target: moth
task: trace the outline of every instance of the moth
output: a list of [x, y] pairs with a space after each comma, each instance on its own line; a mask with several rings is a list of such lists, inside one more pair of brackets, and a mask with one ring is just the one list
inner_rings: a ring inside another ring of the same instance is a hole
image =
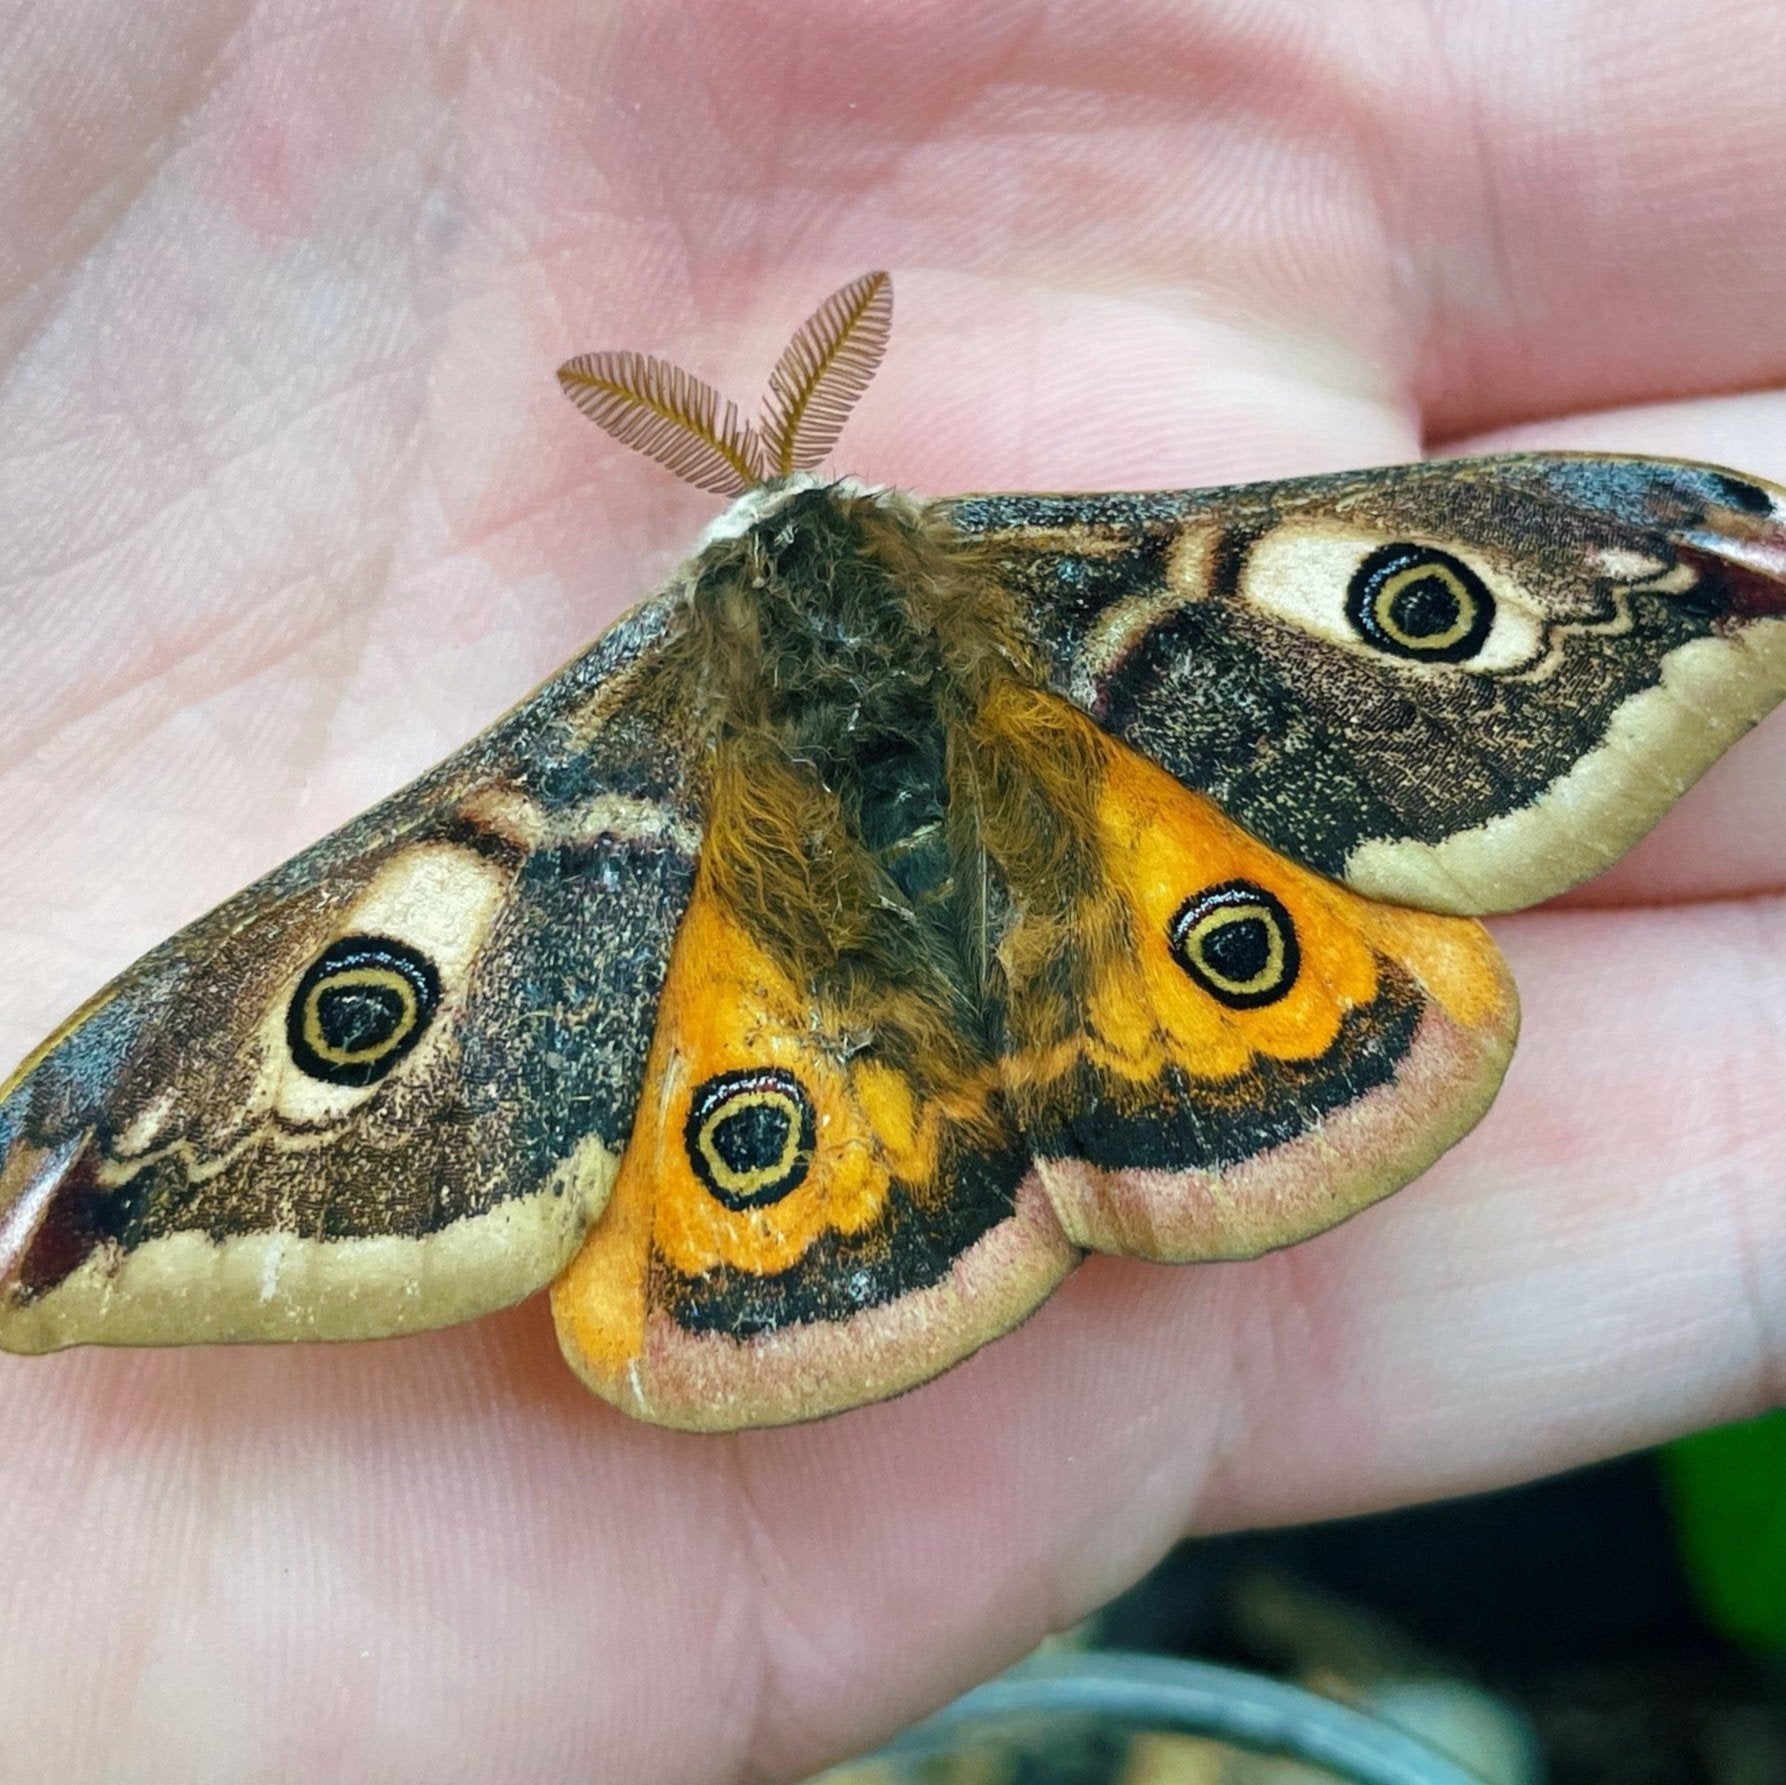
[[827, 299], [775, 367], [760, 426], [685, 371], [634, 353], [572, 359], [559, 377], [594, 421], [730, 503], [672, 579], [506, 717], [432, 771], [155, 949], [85, 1005], [0, 1090], [0, 1347], [380, 1337], [465, 1320], [547, 1286], [565, 1356], [594, 1391], [642, 1419], [706, 1430], [809, 1419], [912, 1388], [1024, 1319], [1088, 1250], [1175, 1261], [1247, 1258], [1322, 1231], [1413, 1178], [1476, 1123], [1496, 1092], [1516, 1037], [1514, 987], [1477, 916], [1538, 902], [1606, 866], [1786, 690], [1786, 490], [1689, 462], [1548, 454], [1440, 462], [1214, 490], [935, 498], [815, 476], [888, 340], [891, 284], [875, 272]]

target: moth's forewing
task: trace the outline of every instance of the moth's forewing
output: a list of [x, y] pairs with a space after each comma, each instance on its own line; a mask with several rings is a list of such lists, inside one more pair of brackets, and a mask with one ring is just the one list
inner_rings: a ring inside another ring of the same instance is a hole
[[0, 1347], [35, 1352], [72, 1344], [379, 1336], [457, 1321], [527, 1295], [557, 1274], [604, 1203], [639, 1090], [659, 985], [699, 844], [687, 740], [648, 686], [674, 606], [663, 600], [636, 611], [517, 710], [437, 769], [175, 936], [121, 976], [17, 1071], [0, 1096]]
[[1516, 455], [1415, 465], [1228, 489], [1095, 497], [987, 496], [949, 502], [950, 519], [991, 548], [1034, 619], [1052, 685], [1274, 849], [1373, 896], [1447, 912], [1484, 913], [1535, 904], [1598, 872], [1632, 845], [1687, 786], [1786, 692], [1786, 491], [1752, 478], [1688, 462], [1569, 455]]

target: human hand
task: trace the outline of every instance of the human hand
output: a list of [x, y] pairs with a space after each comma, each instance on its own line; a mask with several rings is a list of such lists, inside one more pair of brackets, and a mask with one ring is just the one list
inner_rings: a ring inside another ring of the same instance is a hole
[[[600, 439], [558, 396], [551, 371], [569, 353], [608, 346], [663, 352], [749, 400], [798, 314], [866, 266], [896, 269], [901, 310], [888, 363], [846, 434], [840, 466], [918, 489], [1183, 487], [1510, 444], [1674, 452], [1786, 479], [1778, 166], [1786, 34], [1770, 6], [1497, 3], [1462, 14], [1391, 0], [1073, 9], [997, 4], [454, 7], [77, 3], [18, 24], [0, 61], [5, 655], [0, 761], [5, 1039], [14, 1057], [137, 952], [465, 738], [664, 575], [713, 505]], [[1497, 923], [1525, 993], [1526, 1033], [1502, 1099], [1478, 1132], [1412, 1189], [1327, 1237], [1250, 1265], [1178, 1270], [1094, 1259], [1022, 1330], [914, 1396], [806, 1429], [701, 1439], [631, 1425], [583, 1393], [560, 1363], [538, 1302], [461, 1330], [374, 1346], [0, 1358], [0, 1489], [12, 1562], [0, 1654], [0, 1778], [82, 1781], [720, 1781], [791, 1778], [884, 1733], [1104, 1601], [1188, 1530], [1321, 1515], [1491, 1485], [1644, 1443], [1770, 1402], [1781, 1365], [1783, 938], [1782, 726], [1741, 746], [1623, 866], [1563, 907]]]

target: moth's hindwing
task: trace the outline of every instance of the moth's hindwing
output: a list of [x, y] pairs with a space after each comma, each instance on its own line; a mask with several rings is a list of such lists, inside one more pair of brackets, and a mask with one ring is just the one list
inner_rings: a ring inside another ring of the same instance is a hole
[[31, 1352], [70, 1344], [367, 1337], [441, 1325], [517, 1300], [557, 1274], [604, 1203], [630, 1123], [670, 938], [690, 884], [699, 831], [675, 706], [649, 690], [676, 604], [666, 597], [637, 611], [521, 707], [439, 768], [177, 935], [108, 987], [12, 1077], [0, 1102], [0, 1347]]
[[704, 866], [673, 954], [641, 1107], [608, 1212], [552, 1294], [564, 1353], [593, 1389], [635, 1415], [670, 1425], [713, 1430], [810, 1418], [892, 1394], [931, 1376], [1018, 1322], [1053, 1288], [1078, 1257], [1050, 1213], [1021, 1142], [1001, 1106], [992, 1065], [934, 1097], [872, 1046], [852, 1058], [808, 986], [793, 982], [719, 900]]
[[1480, 923], [1372, 902], [1266, 849], [1202, 799], [1047, 694], [1013, 694], [993, 718], [1061, 809], [1079, 809], [1089, 871], [1054, 875], [1055, 902], [1031, 899], [1000, 946], [1008, 980], [1004, 1083], [1042, 1185], [1067, 1235], [1080, 1247], [1168, 1261], [1247, 1258], [1322, 1231], [1412, 1179], [1472, 1127], [1493, 1100], [1514, 1045], [1518, 1011], [1510, 974]]
[[1786, 492], [1748, 477], [1684, 462], [1560, 455], [1519, 455], [1417, 465], [1237, 488], [1143, 495], [966, 497], [940, 506], [959, 527], [989, 545], [1033, 621], [1054, 687], [1276, 850], [1375, 897], [1466, 914], [1530, 905], [1596, 873], [1625, 851], [1705, 768], [1786, 692]]

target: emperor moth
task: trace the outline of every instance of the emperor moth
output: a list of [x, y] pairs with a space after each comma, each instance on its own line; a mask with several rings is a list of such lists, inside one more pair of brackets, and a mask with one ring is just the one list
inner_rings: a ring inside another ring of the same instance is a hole
[[1609, 864], [1786, 689], [1786, 491], [1708, 465], [1540, 453], [1432, 463], [1214, 490], [928, 498], [815, 475], [887, 342], [891, 283], [877, 272], [827, 299], [776, 366], [760, 427], [690, 374], [638, 354], [589, 355], [561, 369], [567, 393], [603, 426], [731, 503], [668, 582], [520, 706], [433, 770], [153, 950], [70, 1018], [0, 1089], [0, 1347], [375, 1337], [464, 1320], [548, 1285], [565, 1355], [595, 1390], [641, 1418], [707, 1430], [812, 1418], [913, 1387], [1024, 1318], [1088, 1249], [1164, 1260], [1241, 1259], [1319, 1232], [1411, 1179], [1476, 1123], [1500, 1085], [1518, 1022], [1511, 979], [1476, 917], [1541, 901]]

